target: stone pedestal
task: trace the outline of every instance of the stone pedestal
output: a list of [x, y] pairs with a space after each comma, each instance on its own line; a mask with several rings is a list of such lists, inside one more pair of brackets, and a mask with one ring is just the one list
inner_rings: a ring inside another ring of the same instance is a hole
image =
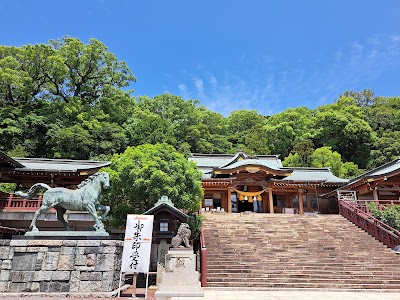
[[110, 292], [118, 288], [123, 241], [105, 240], [32, 240], [0, 240], [0, 292], [17, 293], [23, 292], [66, 293]]
[[33, 236], [42, 237], [93, 237], [91, 236], [98, 237], [108, 237], [109, 233], [105, 231], [29, 231], [25, 233], [25, 236], [30, 236], [35, 237]]
[[162, 282], [158, 290], [155, 294], [156, 297], [203, 297], [204, 293], [202, 290], [199, 279], [199, 272], [196, 271], [196, 256], [193, 252], [193, 249], [181, 248], [179, 249], [173, 249], [169, 251], [165, 258], [165, 271], [163, 274]]
[[160, 285], [162, 281], [163, 274], [165, 270], [165, 259], [169, 249], [170, 245], [168, 244], [166, 239], [161, 239], [160, 243], [158, 246], [158, 251], [157, 255], [158, 259], [157, 264], [157, 285]]

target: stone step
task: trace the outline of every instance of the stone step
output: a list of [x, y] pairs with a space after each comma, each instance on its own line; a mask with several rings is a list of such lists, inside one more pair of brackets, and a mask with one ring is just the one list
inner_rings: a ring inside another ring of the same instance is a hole
[[319, 264], [297, 265], [286, 265], [270, 267], [261, 267], [257, 265], [249, 265], [243, 264], [241, 265], [213, 264], [208, 265], [208, 270], [239, 269], [247, 267], [249, 271], [263, 270], [265, 272], [274, 272], [274, 270], [282, 270], [283, 273], [285, 270], [296, 271], [303, 271], [307, 269], [312, 269], [316, 272], [319, 270], [329, 270], [333, 272], [338, 270], [359, 271], [361, 272], [366, 271], [372, 272], [377, 271], [384, 271], [399, 270], [400, 266], [399, 264], [393, 265], [383, 265], [371, 266], [356, 264], [348, 264], [347, 266], [343, 266], [343, 264], [331, 265], [333, 264]]
[[290, 275], [303, 274], [320, 274], [335, 275], [337, 274], [352, 275], [356, 276], [361, 275], [392, 275], [399, 276], [398, 267], [394, 267], [390, 269], [372, 270], [360, 270], [356, 267], [354, 270], [348, 269], [314, 269], [316, 268], [308, 269], [267, 269], [247, 269], [229, 268], [208, 269], [207, 272], [209, 274], [235, 274], [240, 274], [240, 276], [244, 276], [246, 274], [266, 274], [271, 275], [275, 274], [280, 275], [286, 274]]
[[235, 278], [241, 281], [248, 279], [277, 279], [281, 278], [286, 279], [292, 278], [293, 279], [301, 279], [314, 280], [321, 279], [325, 280], [332, 279], [355, 279], [360, 280], [364, 279], [379, 280], [395, 280], [400, 281], [400, 276], [397, 275], [394, 277], [388, 274], [375, 274], [365, 273], [361, 274], [337, 273], [297, 273], [283, 273], [279, 274], [275, 273], [270, 274], [268, 273], [228, 273], [221, 272], [219, 273], [209, 273], [209, 278], [221, 278], [222, 282], [228, 278], [231, 279]]
[[271, 283], [330, 283], [358, 284], [378, 284], [380, 283], [400, 285], [400, 280], [390, 279], [386, 276], [384, 279], [365, 277], [352, 278], [344, 277], [339, 277], [333, 278], [316, 276], [318, 277], [287, 277], [272, 277], [267, 276], [251, 277], [237, 277], [229, 276], [219, 277], [210, 276], [207, 278], [207, 282], [245, 282], [247, 283], [252, 282], [256, 282], [265, 281]]
[[347, 288], [356, 289], [367, 288], [390, 289], [400, 288], [400, 256], [397, 256], [381, 243], [356, 226], [339, 215], [332, 216], [312, 215], [284, 215], [280, 216], [264, 214], [241, 215], [237, 214], [211, 215], [204, 224], [204, 229], [208, 258], [208, 269], [207, 280], [210, 287], [222, 287], [311, 288]]
[[293, 282], [289, 283], [281, 282], [275, 283], [261, 282], [263, 281], [255, 282], [237, 282], [233, 281], [231, 282], [207, 282], [207, 287], [218, 287], [241, 288], [260, 288], [283, 289], [336, 289], [340, 290], [341, 289], [345, 290], [352, 289], [362, 290], [371, 289], [396, 290], [400, 289], [400, 284], [388, 284], [384, 283], [364, 284], [341, 283], [333, 282], [319, 283], [307, 282], [295, 283]]

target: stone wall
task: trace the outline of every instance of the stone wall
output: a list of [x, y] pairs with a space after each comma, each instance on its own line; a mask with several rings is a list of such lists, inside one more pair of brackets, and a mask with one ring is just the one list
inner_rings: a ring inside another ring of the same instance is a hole
[[123, 241], [107, 240], [0, 240], [0, 292], [110, 292], [118, 287], [122, 253]]

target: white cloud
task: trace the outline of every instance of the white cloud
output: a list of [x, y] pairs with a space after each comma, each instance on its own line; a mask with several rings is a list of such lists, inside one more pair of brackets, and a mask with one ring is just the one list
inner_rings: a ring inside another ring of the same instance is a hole
[[387, 70], [396, 66], [400, 66], [400, 34], [390, 36], [374, 35], [368, 39], [355, 41], [326, 53], [316, 53], [309, 61], [305, 58], [295, 58], [291, 59], [274, 57], [268, 54], [252, 57], [243, 55], [237, 59], [238, 65], [233, 64], [228, 68], [213, 69], [203, 64], [201, 69], [197, 68], [191, 73], [186, 71], [185, 75], [188, 81], [180, 83], [178, 87], [180, 95], [186, 99], [190, 97], [197, 99], [208, 108], [226, 115], [237, 109], [255, 109], [265, 115], [277, 113], [288, 107], [305, 106], [312, 108], [331, 102], [345, 91], [350, 89], [357, 90], [371, 87], [366, 84], [376, 79]]
[[204, 91], [204, 87], [203, 80], [198, 78], [195, 78], [194, 80], [194, 84], [196, 88], [198, 93], [203, 93]]
[[178, 84], [178, 88], [179, 92], [182, 97], [187, 99], [188, 97], [189, 99], [189, 94], [187, 88], [188, 87], [184, 84]]

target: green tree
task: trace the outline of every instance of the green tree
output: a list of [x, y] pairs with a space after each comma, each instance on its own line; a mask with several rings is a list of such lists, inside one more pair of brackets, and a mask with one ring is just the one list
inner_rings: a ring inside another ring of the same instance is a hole
[[367, 107], [373, 104], [376, 98], [376, 96], [374, 92], [370, 89], [364, 89], [363, 91], [359, 92], [351, 91], [347, 91], [340, 95], [338, 99], [342, 98], [347, 97], [354, 99], [355, 104], [361, 107]]
[[223, 116], [217, 113], [208, 110], [203, 106], [199, 106], [197, 100], [185, 100], [180, 97], [169, 94], [163, 94], [153, 98], [145, 97], [138, 97], [136, 103], [134, 114], [127, 121], [125, 127], [129, 133], [129, 137], [131, 145], [137, 145], [145, 143], [157, 143], [165, 141], [173, 146], [183, 152], [219, 153], [224, 152], [231, 148], [231, 144], [226, 137], [227, 127], [226, 122]]
[[340, 176], [341, 169], [342, 165], [341, 156], [338, 152], [334, 151], [333, 151], [328, 147], [322, 147], [315, 150], [311, 157], [312, 161], [311, 165], [313, 166], [311, 167], [319, 167], [317, 168], [327, 167], [331, 168], [332, 173], [336, 175], [336, 176]]
[[66, 37], [58, 40], [52, 40], [47, 44], [28, 45], [20, 47], [0, 46], [0, 149], [7, 151], [21, 148], [28, 156], [47, 157], [68, 157], [74, 159], [84, 159], [101, 154], [109, 154], [123, 151], [128, 142], [122, 125], [133, 110], [135, 103], [129, 92], [121, 89], [136, 79], [123, 61], [119, 61], [107, 48], [104, 44], [94, 39], [85, 44], [75, 38]]
[[233, 148], [231, 152], [236, 152], [238, 148], [240, 148], [247, 153], [262, 154], [269, 154], [270, 150], [267, 144], [266, 132], [263, 127], [266, 123], [267, 118], [260, 114], [255, 110], [236, 110], [231, 113], [227, 119], [227, 123], [229, 132], [229, 140], [231, 143]]
[[168, 196], [173, 202], [177, 208], [187, 209], [192, 213], [200, 208], [203, 192], [201, 182], [201, 173], [197, 169], [193, 162], [188, 161], [186, 157], [178, 152], [170, 145], [164, 143], [153, 145], [149, 144], [141, 145], [137, 147], [128, 147], [125, 152], [119, 155], [114, 155], [112, 159], [112, 165], [104, 170], [110, 174], [111, 183], [111, 188], [105, 198], [105, 202], [112, 207], [113, 226], [123, 226], [127, 213], [142, 213], [151, 208], [160, 197], [164, 195]]
[[338, 99], [335, 104], [322, 106], [317, 109], [315, 113], [316, 120], [315, 125], [314, 144], [319, 147], [327, 146], [343, 155], [345, 161], [352, 161], [364, 168], [367, 165], [370, 153], [370, 147], [375, 137], [372, 129], [367, 121], [363, 109], [355, 104], [355, 100], [348, 97]]
[[382, 136], [377, 138], [373, 144], [371, 154], [371, 158], [368, 165], [368, 169], [372, 169], [389, 162], [398, 157], [400, 157], [400, 131], [394, 131], [386, 130], [382, 135]]
[[67, 102], [73, 97], [79, 97], [85, 102], [91, 104], [106, 96], [112, 91], [129, 85], [135, 78], [124, 62], [117, 59], [114, 54], [110, 52], [104, 44], [95, 39], [90, 39], [88, 44], [84, 44], [78, 39], [71, 37], [66, 37], [56, 40], [50, 40], [48, 44], [27, 45], [18, 48], [14, 47], [0, 46], [0, 104], [13, 103], [26, 103], [35, 99], [42, 99], [51, 100], [58, 99]]
[[376, 97], [373, 102], [366, 110], [367, 119], [372, 128], [376, 131], [380, 137], [385, 131], [389, 130], [400, 131], [400, 97]]
[[314, 119], [311, 111], [304, 107], [298, 107], [294, 109], [289, 108], [281, 113], [272, 116], [267, 119], [267, 123], [264, 127], [265, 132], [268, 143], [268, 147], [273, 154], [279, 154], [283, 157], [287, 157], [292, 150], [296, 140], [307, 139], [307, 135], [309, 135], [313, 125]]
[[282, 163], [284, 166], [301, 167], [310, 167], [311, 165], [311, 157], [315, 150], [313, 147], [314, 147], [312, 140], [308, 139], [299, 139], [294, 142], [294, 144], [293, 148], [290, 154], [284, 159]]

